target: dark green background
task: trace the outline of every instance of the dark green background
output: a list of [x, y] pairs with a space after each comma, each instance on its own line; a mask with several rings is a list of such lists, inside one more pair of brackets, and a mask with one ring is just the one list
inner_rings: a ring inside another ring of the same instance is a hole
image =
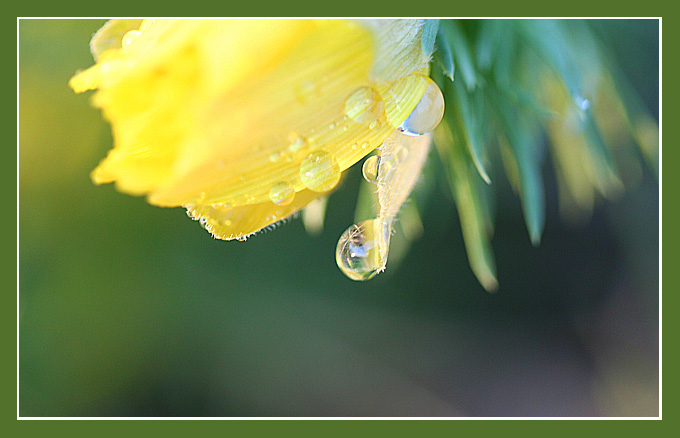
[[[346, 279], [335, 266], [334, 251], [337, 238], [352, 221], [360, 173], [353, 168], [339, 191], [330, 198], [326, 227], [320, 238], [309, 237], [298, 220], [242, 243], [215, 241], [179, 209], [161, 209], [115, 191], [112, 186], [94, 187], [87, 175], [111, 146], [110, 130], [83, 95], [74, 95], [65, 84], [76, 70], [92, 64], [87, 41], [103, 21], [29, 20], [20, 22], [20, 256], [20, 415], [25, 416], [422, 416], [539, 416], [658, 415], [658, 183], [651, 173], [616, 203], [600, 203], [589, 225], [579, 228], [564, 225], [557, 216], [554, 177], [546, 168], [549, 210], [543, 243], [536, 249], [529, 242], [518, 202], [503, 179], [498, 179], [499, 205], [494, 244], [501, 288], [494, 296], [483, 291], [469, 270], [454, 207], [444, 185], [437, 190], [424, 211], [425, 233], [401, 265], [362, 285]], [[656, 116], [658, 103], [658, 26], [656, 21], [605, 22], [602, 29], [624, 70]]]

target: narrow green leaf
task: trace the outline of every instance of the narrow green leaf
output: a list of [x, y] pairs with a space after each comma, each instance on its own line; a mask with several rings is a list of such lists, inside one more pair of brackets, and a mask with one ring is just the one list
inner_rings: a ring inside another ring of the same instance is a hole
[[492, 182], [483, 163], [483, 159], [485, 151], [485, 140], [483, 122], [483, 102], [480, 88], [471, 93], [464, 87], [460, 81], [454, 81], [452, 87], [447, 87], [447, 90], [452, 90], [447, 95], [449, 104], [452, 108], [452, 112], [456, 118], [456, 124], [464, 133], [464, 141], [469, 151], [473, 161], [480, 175], [487, 184]]
[[495, 263], [490, 242], [490, 233], [493, 227], [490, 222], [490, 216], [482, 190], [487, 186], [479, 176], [469, 155], [462, 144], [462, 140], [455, 130], [451, 129], [451, 124], [456, 122], [450, 113], [445, 115], [444, 125], [435, 143], [446, 170], [446, 174], [457, 208], [465, 245], [470, 267], [484, 288], [490, 291], [496, 290], [498, 286]]
[[437, 50], [435, 54], [435, 59], [441, 67], [444, 73], [450, 80], [454, 80], [455, 67], [452, 45], [445, 35], [440, 24], [436, 40], [437, 44]]
[[545, 225], [545, 200], [544, 187], [541, 175], [541, 169], [544, 152], [542, 144], [538, 138], [537, 129], [534, 122], [516, 107], [508, 96], [498, 89], [496, 93], [489, 93], [497, 115], [501, 130], [509, 144], [518, 171], [520, 195], [526, 224], [532, 244], [538, 245]]
[[[440, 29], [438, 41], [441, 41], [442, 46], [446, 47], [448, 52], [451, 54], [453, 62], [458, 66], [463, 80], [469, 90], [473, 90], [477, 84], [477, 75], [471, 53], [472, 53], [468, 42], [466, 36], [457, 20], [442, 20], [439, 27]], [[447, 75], [453, 79], [453, 71], [448, 74], [447, 70]]]
[[436, 41], [439, 25], [439, 19], [427, 19], [424, 24], [422, 32], [421, 44], [422, 52], [427, 56], [431, 55], [434, 51], [435, 39]]
[[597, 126], [591, 111], [587, 110], [581, 113], [584, 133], [588, 143], [588, 148], [591, 155], [595, 168], [596, 184], [599, 190], [605, 195], [616, 195], [623, 189], [623, 185], [618, 175], [618, 170], [611, 153], [609, 149], [605, 143]]
[[566, 86], [571, 96], [575, 99], [582, 95], [582, 87], [580, 73], [577, 67], [577, 62], [573, 59], [574, 51], [578, 51], [578, 47], [573, 48], [569, 46], [567, 33], [563, 27], [564, 23], [559, 20], [520, 20], [515, 23], [519, 32], [547, 65], [558, 74]]

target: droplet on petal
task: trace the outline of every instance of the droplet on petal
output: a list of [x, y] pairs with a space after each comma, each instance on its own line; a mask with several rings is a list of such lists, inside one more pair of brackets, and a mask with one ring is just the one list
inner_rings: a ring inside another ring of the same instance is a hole
[[138, 30], [130, 30], [123, 36], [122, 41], [122, 47], [127, 47], [136, 39], [140, 36], [142, 32]]
[[351, 119], [358, 123], [370, 123], [375, 121], [382, 115], [383, 109], [383, 102], [378, 92], [369, 87], [360, 87], [349, 96], [345, 102], [344, 112]]
[[287, 182], [280, 182], [271, 187], [269, 194], [270, 198], [275, 204], [283, 206], [290, 204], [294, 200], [295, 192], [293, 186]]
[[324, 192], [330, 190], [336, 186], [341, 176], [340, 168], [334, 158], [328, 153], [320, 149], [309, 154], [302, 163], [300, 167], [300, 177], [305, 186], [311, 190], [317, 192]]

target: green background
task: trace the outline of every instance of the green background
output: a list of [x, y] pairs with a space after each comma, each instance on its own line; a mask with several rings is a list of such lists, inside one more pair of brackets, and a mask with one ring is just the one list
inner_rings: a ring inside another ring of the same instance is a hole
[[[501, 290], [491, 296], [479, 286], [468, 267], [455, 209], [445, 186], [436, 189], [423, 214], [425, 232], [400, 265], [364, 284], [348, 281], [335, 266], [334, 251], [338, 236], [352, 223], [360, 173], [354, 168], [330, 200], [324, 234], [310, 238], [298, 219], [243, 243], [216, 241], [179, 209], [160, 209], [108, 187], [93, 187], [87, 175], [111, 146], [110, 130], [84, 95], [74, 95], [65, 84], [75, 71], [93, 63], [86, 44], [102, 20], [22, 20], [19, 25], [20, 53], [19, 317], [20, 325], [20, 415], [25, 416], [595, 416], [653, 416], [658, 415], [658, 182], [649, 172], [616, 203], [600, 202], [590, 223], [576, 228], [559, 221], [554, 178], [546, 165], [548, 212], [542, 246], [530, 246], [518, 201], [504, 180], [499, 180], [498, 220], [493, 242]], [[605, 33], [623, 69], [654, 114], [658, 116], [658, 24], [654, 21], [606, 22]]]

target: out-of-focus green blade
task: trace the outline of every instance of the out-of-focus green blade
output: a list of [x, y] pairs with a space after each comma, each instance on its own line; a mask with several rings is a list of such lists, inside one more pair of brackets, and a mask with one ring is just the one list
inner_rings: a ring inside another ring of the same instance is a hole
[[436, 131], [435, 144], [446, 169], [447, 178], [456, 204], [469, 262], [472, 270], [484, 288], [490, 291], [496, 290], [498, 286], [495, 263], [490, 242], [490, 234], [492, 227], [489, 211], [486, 201], [481, 191], [486, 185], [477, 172], [470, 156], [457, 132], [451, 130], [451, 124], [456, 122], [449, 111], [442, 122], [443, 126]]
[[493, 103], [500, 127], [510, 147], [519, 176], [519, 188], [525, 220], [531, 241], [535, 245], [539, 245], [545, 222], [545, 200], [544, 187], [541, 175], [541, 169], [544, 152], [542, 145], [538, 136], [536, 124], [524, 115], [509, 98], [500, 91], [489, 94]]
[[491, 183], [491, 180], [483, 162], [485, 150], [485, 127], [483, 124], [483, 102], [481, 98], [482, 90], [478, 88], [470, 93], [459, 81], [454, 81], [451, 87], [447, 87], [447, 98], [456, 122], [455, 126], [463, 131], [465, 144], [468, 148], [476, 168], [483, 179], [487, 183]]
[[431, 55], [434, 51], [435, 41], [436, 40], [439, 26], [439, 19], [426, 19], [422, 31], [421, 46], [423, 53], [427, 56]]
[[[435, 55], [435, 59], [440, 65], [444, 73], [450, 80], [454, 80], [455, 66], [453, 55], [453, 48], [451, 43], [442, 29], [442, 25], [440, 24], [437, 36], [436, 38], [437, 48]], [[449, 20], [443, 20], [444, 23]]]
[[[457, 20], [441, 20], [439, 27], [438, 43], [442, 54], [451, 55], [451, 60], [443, 66], [449, 78], [454, 79], [453, 72], [453, 64], [456, 64], [467, 88], [471, 90], [475, 88], [477, 84], [477, 74], [475, 69], [470, 47], [467, 40], [466, 36]], [[450, 62], [450, 70], [447, 69]]]
[[579, 71], [576, 67], [577, 63], [572, 59], [574, 50], [578, 51], [578, 47], [573, 48], [569, 46], [566, 32], [564, 28], [564, 22], [559, 20], [519, 20], [515, 22], [518, 32], [552, 70], [558, 74], [566, 86], [572, 98], [576, 98], [582, 94], [582, 86]]

